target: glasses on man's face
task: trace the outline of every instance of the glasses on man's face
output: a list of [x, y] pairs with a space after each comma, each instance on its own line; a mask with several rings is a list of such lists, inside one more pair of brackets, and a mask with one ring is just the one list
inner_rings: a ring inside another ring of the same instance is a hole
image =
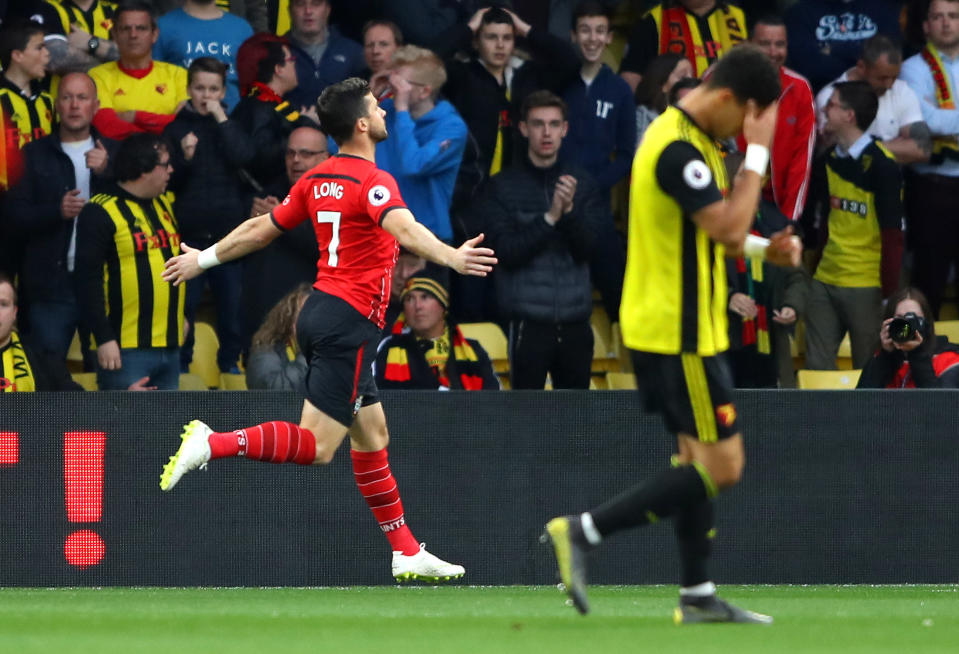
[[167, 169], [172, 168], [172, 164], [171, 160], [167, 159], [169, 160], [158, 162], [156, 165], [157, 168], [162, 168]]
[[324, 150], [294, 149], [287, 149], [285, 153], [287, 158], [300, 158], [302, 159], [316, 157], [328, 152]]

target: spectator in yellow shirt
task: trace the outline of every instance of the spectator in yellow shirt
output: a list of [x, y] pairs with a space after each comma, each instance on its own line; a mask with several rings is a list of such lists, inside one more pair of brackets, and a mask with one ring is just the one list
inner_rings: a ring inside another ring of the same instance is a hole
[[187, 100], [187, 72], [184, 68], [164, 62], [152, 60], [152, 48], [159, 35], [154, 7], [143, 0], [132, 0], [119, 7], [115, 16], [113, 32], [120, 56], [119, 61], [106, 63], [92, 68], [89, 73], [97, 85], [100, 108], [94, 118], [93, 124], [102, 134], [115, 139], [123, 139], [133, 134], [145, 132], [160, 134]]

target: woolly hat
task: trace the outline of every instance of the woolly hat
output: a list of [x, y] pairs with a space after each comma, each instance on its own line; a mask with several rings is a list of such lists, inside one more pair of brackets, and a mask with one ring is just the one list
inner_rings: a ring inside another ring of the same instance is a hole
[[426, 267], [413, 275], [406, 283], [401, 294], [401, 299], [405, 299], [412, 290], [419, 290], [427, 292], [434, 296], [444, 308], [448, 310], [450, 302], [448, 272], [446, 268], [429, 262]]

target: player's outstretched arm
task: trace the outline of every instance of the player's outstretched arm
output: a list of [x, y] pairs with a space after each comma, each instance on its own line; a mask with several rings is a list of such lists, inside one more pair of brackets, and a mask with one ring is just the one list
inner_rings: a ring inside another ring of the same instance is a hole
[[479, 276], [486, 276], [497, 262], [492, 249], [478, 246], [484, 238], [482, 234], [467, 241], [457, 248], [453, 248], [439, 240], [425, 227], [416, 221], [412, 213], [406, 209], [394, 209], [387, 214], [382, 223], [382, 227], [395, 238], [405, 248], [431, 261], [451, 268], [460, 274]]
[[214, 245], [203, 251], [193, 248], [183, 242], [181, 246], [181, 254], [167, 260], [162, 276], [165, 281], [172, 282], [175, 286], [196, 277], [205, 270], [219, 264], [236, 259], [263, 248], [283, 233], [273, 222], [269, 213], [247, 219]]

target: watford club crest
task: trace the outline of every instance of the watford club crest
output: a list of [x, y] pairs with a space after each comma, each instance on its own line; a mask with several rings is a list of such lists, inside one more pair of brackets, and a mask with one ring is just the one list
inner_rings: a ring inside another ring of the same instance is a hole
[[728, 403], [717, 407], [716, 408], [716, 414], [718, 422], [725, 427], [731, 427], [734, 423], [737, 416], [734, 404]]
[[166, 93], [167, 89], [168, 88], [166, 84], [159, 84], [155, 86], [155, 90], [156, 90], [158, 94], [163, 95]]

